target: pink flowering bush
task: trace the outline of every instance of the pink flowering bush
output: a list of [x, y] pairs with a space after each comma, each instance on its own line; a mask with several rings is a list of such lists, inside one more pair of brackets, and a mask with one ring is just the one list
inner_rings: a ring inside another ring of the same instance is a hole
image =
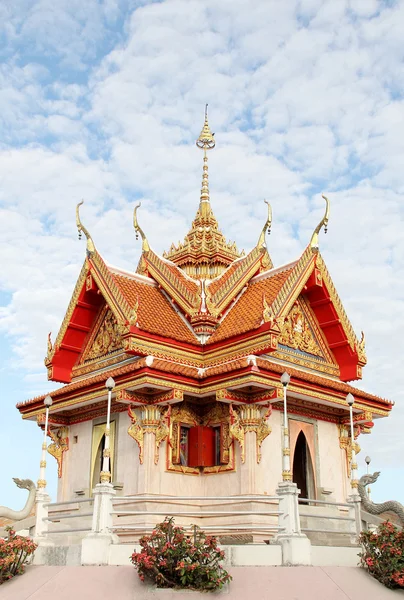
[[1, 584], [10, 579], [15, 575], [23, 574], [24, 570], [24, 565], [28, 556], [33, 554], [37, 546], [33, 541], [28, 538], [17, 535], [11, 528], [7, 528], [8, 536], [6, 539], [0, 538], [0, 584]]
[[365, 531], [361, 533], [360, 540], [362, 547], [362, 551], [359, 556], [360, 556], [361, 565], [371, 574], [388, 588], [404, 588], [404, 530], [398, 530], [391, 522], [387, 521], [378, 526], [376, 532]]
[[231, 577], [220, 564], [224, 557], [224, 552], [217, 547], [217, 540], [213, 537], [206, 534], [194, 525], [192, 535], [187, 535], [183, 528], [174, 526], [174, 518], [166, 518], [163, 522], [157, 525], [151, 535], [142, 537], [140, 541], [141, 551], [132, 553], [131, 561], [137, 569], [141, 581], [149, 580], [161, 588], [184, 588], [202, 591], [211, 591], [222, 588], [224, 584], [230, 581]]

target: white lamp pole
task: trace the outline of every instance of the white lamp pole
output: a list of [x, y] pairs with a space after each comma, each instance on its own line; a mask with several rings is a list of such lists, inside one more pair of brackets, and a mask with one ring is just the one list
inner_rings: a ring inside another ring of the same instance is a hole
[[[369, 473], [369, 467], [371, 460], [371, 459], [368, 455], [367, 457], [366, 455], [365, 460], [367, 467], [367, 476]], [[370, 500], [371, 494], [371, 492], [370, 485], [367, 486], [367, 491], [368, 497]]]
[[44, 437], [42, 445], [42, 451], [40, 465], [40, 473], [39, 478], [37, 483], [38, 489], [41, 489], [45, 494], [47, 485], [46, 478], [46, 467], [47, 437], [48, 427], [49, 413], [49, 409], [53, 402], [51, 396], [47, 395], [44, 400], [45, 410], [45, 418]]
[[354, 397], [350, 392], [346, 397], [347, 404], [349, 405], [350, 417], [351, 443], [351, 486], [353, 493], [357, 493], [358, 484], [357, 473], [357, 468], [355, 448], [354, 432], [353, 417], [353, 411]]
[[109, 377], [106, 382], [105, 385], [108, 391], [107, 421], [105, 431], [105, 444], [103, 453], [103, 457], [102, 470], [100, 474], [100, 479], [101, 483], [111, 483], [110, 458], [110, 419], [111, 407], [112, 391], [115, 386], [115, 382], [113, 378]]
[[283, 448], [282, 477], [283, 481], [292, 481], [290, 459], [289, 434], [288, 428], [287, 405], [287, 387], [290, 381], [290, 375], [286, 372], [284, 372], [281, 377], [281, 382], [283, 386], [284, 407], [283, 440]]

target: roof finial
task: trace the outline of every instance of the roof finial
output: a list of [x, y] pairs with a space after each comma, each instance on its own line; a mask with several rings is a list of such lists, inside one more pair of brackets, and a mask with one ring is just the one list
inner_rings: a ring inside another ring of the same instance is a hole
[[272, 211], [270, 203], [266, 200], [264, 200], [268, 207], [268, 212], [267, 219], [260, 235], [257, 246], [260, 247], [264, 245], [265, 245], [265, 235], [266, 233], [270, 234], [272, 221]]
[[95, 247], [91, 236], [86, 228], [82, 223], [80, 219], [79, 208], [85, 202], [83, 200], [77, 204], [76, 209], [76, 225], [77, 225], [79, 240], [82, 236], [83, 232], [87, 239], [87, 254], [90, 255], [95, 251]]
[[322, 227], [324, 226], [324, 232], [327, 233], [328, 224], [329, 218], [330, 203], [327, 197], [323, 193], [322, 196], [326, 203], [326, 208], [324, 216], [314, 231], [311, 238], [310, 243], [311, 250], [314, 252], [318, 252], [319, 246], [319, 240], [318, 235]]
[[141, 227], [139, 226], [137, 218], [137, 211], [140, 206], [141, 206], [141, 202], [140, 202], [135, 206], [134, 211], [133, 222], [135, 231], [136, 233], [136, 239], [138, 239], [139, 233], [140, 233], [142, 240], [142, 250], [145, 252], [149, 251], [150, 249], [147, 239]]
[[200, 148], [204, 150], [204, 159], [202, 183], [200, 202], [201, 202], [200, 207], [202, 213], [206, 213], [207, 203], [209, 203], [208, 167], [207, 150], [213, 149], [215, 146], [214, 134], [211, 132], [208, 121], [208, 104], [205, 105], [205, 117], [204, 124], [199, 137], [196, 142], [196, 145]]

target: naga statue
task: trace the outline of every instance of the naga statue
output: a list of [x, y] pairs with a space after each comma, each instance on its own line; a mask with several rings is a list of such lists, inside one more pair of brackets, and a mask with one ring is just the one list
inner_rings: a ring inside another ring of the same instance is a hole
[[366, 474], [361, 477], [358, 483], [358, 489], [362, 504], [362, 508], [372, 515], [378, 515], [387, 511], [395, 513], [400, 520], [404, 527], [404, 507], [399, 501], [388, 501], [381, 503], [375, 503], [370, 500], [369, 499], [366, 492], [366, 486], [376, 482], [381, 472], [376, 472], [372, 474]]
[[0, 506], [0, 518], [4, 518], [9, 519], [12, 521], [19, 521], [26, 518], [30, 515], [32, 510], [34, 506], [36, 491], [36, 487], [34, 482], [29, 479], [22, 480], [17, 478], [12, 478], [18, 488], [29, 490], [29, 495], [25, 504], [24, 508], [19, 511], [15, 511], [4, 506]]

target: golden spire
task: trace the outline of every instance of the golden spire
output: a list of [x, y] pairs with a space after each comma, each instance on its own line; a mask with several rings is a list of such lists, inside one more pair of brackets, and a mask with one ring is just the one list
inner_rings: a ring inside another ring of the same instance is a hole
[[205, 118], [203, 127], [199, 137], [196, 142], [196, 145], [200, 148], [204, 150], [204, 159], [202, 182], [200, 201], [200, 208], [202, 215], [206, 215], [208, 211], [209, 196], [208, 173], [208, 165], [207, 150], [213, 149], [215, 145], [214, 135], [211, 131], [209, 125], [207, 112], [208, 104], [206, 104], [205, 111]]
[[330, 204], [328, 198], [322, 194], [322, 198], [326, 201], [326, 208], [324, 216], [314, 231], [311, 238], [310, 243], [311, 250], [314, 252], [318, 252], [319, 246], [319, 240], [318, 235], [322, 227], [324, 226], [324, 232], [327, 233], [327, 229], [328, 225], [329, 217]]
[[83, 199], [81, 202], [77, 204], [76, 209], [76, 223], [79, 234], [79, 239], [81, 239], [82, 235], [83, 232], [87, 239], [87, 254], [90, 255], [95, 251], [95, 247], [90, 234], [83, 224], [81, 223], [79, 211], [80, 206], [84, 203]]
[[137, 211], [140, 206], [141, 206], [141, 202], [140, 202], [135, 206], [134, 211], [133, 222], [135, 231], [136, 233], [136, 239], [138, 239], [138, 237], [139, 233], [140, 233], [142, 240], [142, 250], [147, 253], [150, 249], [147, 239], [141, 227], [139, 226], [137, 218]]

